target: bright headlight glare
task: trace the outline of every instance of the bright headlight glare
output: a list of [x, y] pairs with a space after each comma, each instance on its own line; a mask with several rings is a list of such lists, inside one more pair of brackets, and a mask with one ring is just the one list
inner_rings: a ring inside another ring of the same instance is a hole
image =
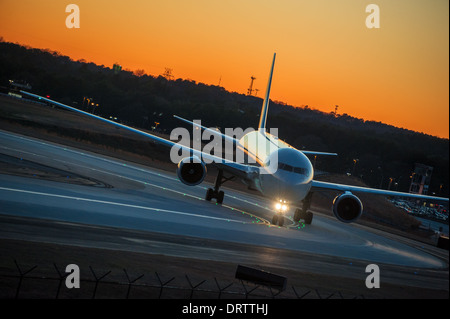
[[282, 207], [283, 206], [279, 203], [277, 203], [275, 207], [276, 207], [277, 210], [280, 210]]
[[288, 210], [287, 209], [287, 205], [282, 205], [281, 209], [284, 211]]

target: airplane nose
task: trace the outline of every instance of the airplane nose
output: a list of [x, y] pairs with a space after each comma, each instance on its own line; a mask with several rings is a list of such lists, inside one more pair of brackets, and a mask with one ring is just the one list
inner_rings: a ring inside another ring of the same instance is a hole
[[279, 162], [278, 164], [278, 168], [274, 174], [274, 177], [284, 184], [288, 186], [294, 186], [302, 184], [308, 183], [310, 178], [309, 177], [308, 170], [305, 168], [290, 165]]
[[274, 197], [294, 199], [303, 196], [305, 192], [309, 190], [311, 181], [314, 174], [312, 164], [306, 156], [298, 150], [290, 148], [281, 148], [271, 154], [265, 166], [267, 170], [268, 174], [261, 178], [261, 183], [264, 189]]

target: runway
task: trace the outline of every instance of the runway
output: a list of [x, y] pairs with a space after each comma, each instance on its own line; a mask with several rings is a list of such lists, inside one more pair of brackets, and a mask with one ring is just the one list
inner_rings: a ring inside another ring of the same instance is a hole
[[[0, 174], [0, 238], [32, 240], [101, 248], [135, 251], [208, 260], [243, 262], [282, 268], [337, 275], [354, 278], [365, 278], [365, 265], [375, 263], [383, 266], [383, 279], [392, 283], [425, 288], [448, 290], [448, 255], [433, 247], [429, 247], [406, 239], [372, 230], [357, 224], [344, 224], [328, 216], [315, 212], [313, 224], [299, 227], [287, 221], [285, 227], [272, 226], [268, 221], [272, 215], [271, 202], [256, 196], [224, 187], [225, 197], [223, 206], [203, 200], [208, 184], [189, 187], [178, 181], [176, 174], [123, 161], [0, 130], [0, 154], [6, 157], [51, 168], [67, 181], [59, 182], [33, 177]], [[89, 183], [68, 183], [72, 179], [84, 177]], [[62, 229], [52, 234], [44, 229]], [[100, 233], [106, 236], [95, 236]]]

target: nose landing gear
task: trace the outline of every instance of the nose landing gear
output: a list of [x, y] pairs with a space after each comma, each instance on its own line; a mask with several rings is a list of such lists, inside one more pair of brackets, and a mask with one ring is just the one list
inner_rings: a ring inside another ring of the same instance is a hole
[[272, 224], [280, 226], [280, 227], [284, 225], [284, 214], [288, 209], [288, 205], [287, 207], [286, 201], [280, 200], [280, 201], [276, 203], [275, 207], [277, 211], [275, 215], [273, 216], [272, 220]]
[[272, 222], [273, 225], [277, 225], [277, 223], [280, 227], [284, 225], [284, 216], [281, 212], [277, 212], [273, 217], [271, 222]]

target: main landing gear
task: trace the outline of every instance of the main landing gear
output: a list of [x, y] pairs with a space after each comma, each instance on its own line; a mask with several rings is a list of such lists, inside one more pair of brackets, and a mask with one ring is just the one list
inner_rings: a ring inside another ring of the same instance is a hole
[[296, 209], [295, 211], [293, 220], [297, 223], [302, 219], [303, 219], [305, 224], [312, 224], [313, 214], [309, 209], [311, 204], [312, 198], [313, 193], [311, 192], [304, 198], [303, 203], [302, 209]]
[[220, 186], [227, 181], [231, 180], [235, 177], [234, 176], [227, 178], [223, 176], [223, 170], [219, 170], [218, 174], [215, 181], [214, 189], [210, 188], [209, 187], [206, 193], [205, 200], [210, 201], [211, 201], [211, 199], [215, 198], [218, 204], [222, 204], [224, 197], [224, 193], [223, 191], [219, 191]]

